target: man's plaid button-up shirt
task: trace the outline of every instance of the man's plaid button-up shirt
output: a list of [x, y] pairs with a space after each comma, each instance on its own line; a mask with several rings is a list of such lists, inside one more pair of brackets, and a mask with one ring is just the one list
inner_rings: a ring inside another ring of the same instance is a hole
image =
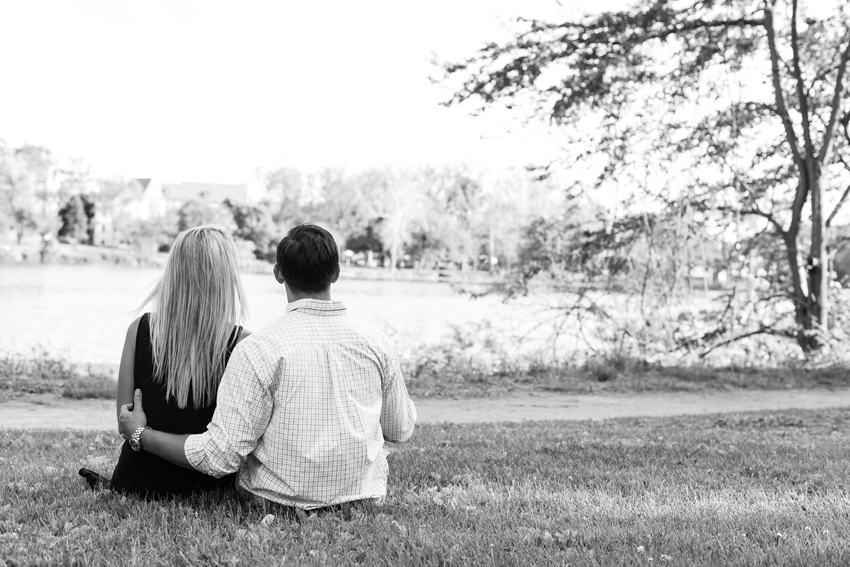
[[405, 441], [411, 437], [416, 421], [416, 410], [407, 393], [395, 348], [387, 336], [350, 318], [341, 302], [304, 299], [289, 304], [285, 315], [272, 324], [245, 339], [233, 351], [218, 391], [216, 410], [206, 433], [190, 436], [185, 443], [185, 457], [194, 468], [216, 478], [239, 470], [239, 486], [251, 493], [281, 504], [309, 509], [362, 499], [385, 496], [388, 470], [384, 441]]

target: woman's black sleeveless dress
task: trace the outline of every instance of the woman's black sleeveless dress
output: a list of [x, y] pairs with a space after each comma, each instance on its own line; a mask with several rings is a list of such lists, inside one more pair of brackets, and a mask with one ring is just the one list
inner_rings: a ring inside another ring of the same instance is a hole
[[[234, 488], [236, 475], [230, 475], [217, 479], [193, 470], [177, 466], [144, 451], [136, 452], [130, 448], [129, 443], [125, 440], [118, 463], [113, 473], [111, 488], [119, 492], [150, 498], [159, 498], [169, 496], [187, 496], [194, 493], [224, 488]], [[166, 399], [166, 384], [154, 380], [150, 333], [149, 312], [140, 318], [136, 340], [134, 362], [134, 376], [135, 388], [142, 390], [144, 410], [150, 427], [156, 430], [176, 434], [195, 434], [205, 432], [215, 410], [215, 404], [200, 408], [188, 407], [180, 410], [175, 399]], [[236, 327], [226, 353], [228, 359], [241, 331], [241, 327]], [[192, 395], [190, 390], [189, 396], [190, 404]]]

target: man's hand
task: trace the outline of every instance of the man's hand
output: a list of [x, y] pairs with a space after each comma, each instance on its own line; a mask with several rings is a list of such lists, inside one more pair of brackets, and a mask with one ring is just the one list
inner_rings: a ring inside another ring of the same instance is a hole
[[147, 425], [147, 419], [142, 407], [142, 393], [140, 389], [136, 389], [134, 393], [134, 403], [130, 404], [126, 404], [121, 407], [119, 417], [119, 432], [125, 440], [129, 440], [133, 434], [139, 427], [143, 427]]

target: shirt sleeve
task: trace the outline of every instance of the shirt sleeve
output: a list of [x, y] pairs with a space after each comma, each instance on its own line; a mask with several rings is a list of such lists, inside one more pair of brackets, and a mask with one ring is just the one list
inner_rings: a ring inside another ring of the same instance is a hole
[[408, 440], [413, 434], [417, 418], [417, 413], [413, 402], [409, 396], [403, 378], [397, 352], [387, 338], [384, 342], [384, 363], [382, 381], [382, 408], [380, 422], [385, 440], [390, 441], [403, 442]]
[[218, 390], [216, 409], [206, 433], [188, 436], [184, 446], [185, 456], [191, 466], [197, 470], [213, 477], [220, 477], [237, 471], [244, 460], [254, 449], [267, 428], [273, 409], [273, 399], [262, 374], [258, 372], [245, 345], [246, 339], [235, 348], [229, 360]]

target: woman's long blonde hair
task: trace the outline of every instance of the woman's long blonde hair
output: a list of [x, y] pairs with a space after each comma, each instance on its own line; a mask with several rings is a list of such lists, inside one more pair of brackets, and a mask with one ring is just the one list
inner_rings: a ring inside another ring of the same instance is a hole
[[169, 254], [164, 273], [142, 305], [151, 303], [153, 307], [150, 317], [151, 346], [155, 381], [166, 383], [166, 399], [175, 398], [180, 408], [187, 408], [190, 394], [192, 406], [198, 408], [210, 405], [216, 400], [216, 394], [226, 363], [226, 350], [233, 336], [234, 326], [242, 324], [247, 315], [247, 304], [240, 278], [235, 244], [222, 227], [217, 225], [207, 225], [189, 229], [178, 235]]

